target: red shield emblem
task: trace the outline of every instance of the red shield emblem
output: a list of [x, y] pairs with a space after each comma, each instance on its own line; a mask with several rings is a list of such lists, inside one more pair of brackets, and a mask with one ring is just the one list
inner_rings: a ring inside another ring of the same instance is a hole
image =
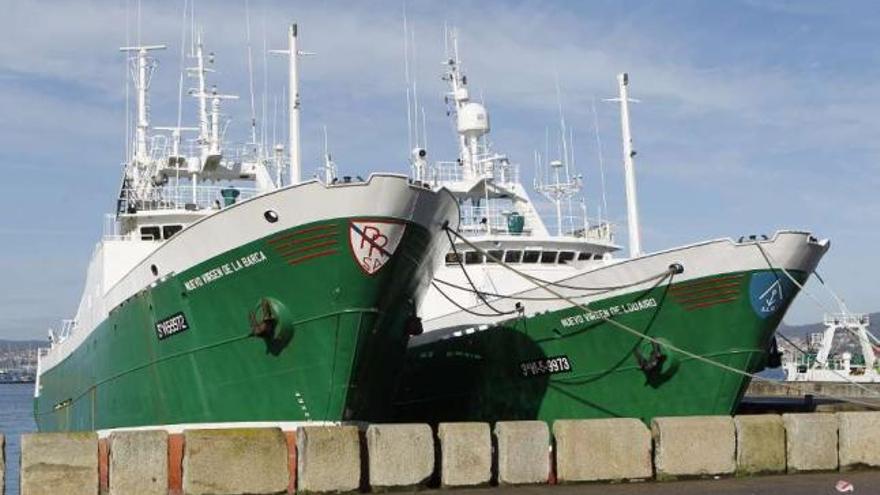
[[350, 221], [350, 244], [352, 253], [355, 260], [365, 273], [372, 275], [377, 272], [385, 265], [395, 252], [404, 234], [406, 225], [402, 223], [383, 221]]

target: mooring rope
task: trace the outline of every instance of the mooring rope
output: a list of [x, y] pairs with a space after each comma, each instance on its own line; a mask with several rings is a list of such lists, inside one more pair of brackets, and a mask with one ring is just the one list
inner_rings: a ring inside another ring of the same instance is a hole
[[[660, 340], [630, 327], [611, 318], [595, 312], [586, 304], [580, 303], [556, 291], [547, 285], [541, 285], [536, 278], [513, 267], [494, 256], [490, 253], [477, 246], [466, 238], [445, 225], [444, 229], [472, 248], [490, 258], [501, 266], [524, 278], [555, 296], [584, 311], [596, 314], [601, 319], [613, 327], [671, 350], [690, 358], [721, 369], [759, 381], [774, 383], [793, 390], [800, 391], [796, 386], [783, 381], [766, 378], [725, 364], [681, 348], [669, 342]], [[872, 403], [825, 393], [815, 393], [811, 395], [850, 403], [857, 404], [873, 409], [880, 409], [880, 404]], [[880, 398], [880, 395], [874, 394], [874, 397]], [[874, 392], [864, 387], [870, 392]]]
[[[657, 287], [674, 273], [674, 269], [670, 268], [656, 275], [640, 281], [634, 282], [625, 286], [616, 286], [589, 294], [574, 296], [570, 296], [574, 299], [582, 299], [604, 294], [623, 287], [630, 287], [654, 280], [658, 280], [651, 288]], [[561, 299], [559, 297], [551, 296], [547, 297], [529, 296], [523, 296], [512, 294], [503, 294], [484, 291], [480, 291], [484, 296], [495, 297], [501, 299], [511, 299], [523, 301], [556, 301]], [[443, 280], [435, 278], [433, 281], [465, 292], [475, 292], [467, 287]], [[592, 291], [597, 289], [588, 289]]]

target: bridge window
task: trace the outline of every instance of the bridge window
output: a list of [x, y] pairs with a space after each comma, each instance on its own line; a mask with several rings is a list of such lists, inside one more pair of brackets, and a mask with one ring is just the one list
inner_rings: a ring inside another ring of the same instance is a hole
[[522, 258], [522, 251], [516, 250], [510, 250], [505, 252], [504, 261], [507, 263], [519, 263]]
[[167, 225], [162, 227], [163, 233], [163, 239], [169, 239], [175, 234], [183, 229], [183, 225]]
[[446, 254], [445, 261], [447, 265], [453, 265], [459, 263], [460, 259], [460, 255], [454, 252], [450, 252]]
[[525, 251], [523, 257], [523, 263], [537, 263], [541, 255], [540, 251]]
[[593, 257], [594, 260], [601, 260], [603, 259], [603, 255], [601, 254], [595, 254]]
[[559, 265], [560, 264], [566, 264], [575, 259], [575, 252], [566, 251], [562, 251], [564, 252], [560, 252], [558, 260]]
[[585, 252], [580, 252], [578, 255], [578, 259], [579, 261], [590, 260], [591, 258], [591, 253]]
[[486, 257], [486, 262], [489, 263], [497, 263], [491, 258], [499, 259], [497, 260], [502, 260], [503, 258], [503, 250], [489, 250], [487, 254], [491, 255]]
[[475, 251], [469, 251], [465, 253], [465, 264], [480, 264], [484, 261], [482, 253]]
[[141, 240], [150, 241], [157, 240], [161, 240], [161, 234], [159, 226], [145, 226], [140, 228]]
[[543, 251], [541, 254], [541, 263], [546, 264], [552, 264], [556, 263], [557, 251]]

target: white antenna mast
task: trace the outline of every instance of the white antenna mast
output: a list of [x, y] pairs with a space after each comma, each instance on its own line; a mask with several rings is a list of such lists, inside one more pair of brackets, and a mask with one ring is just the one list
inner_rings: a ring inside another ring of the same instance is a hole
[[137, 92], [137, 118], [135, 150], [134, 154], [135, 160], [142, 164], [147, 162], [147, 134], [149, 127], [148, 96], [148, 89], [150, 82], [150, 77], [155, 67], [155, 61], [148, 56], [148, 51], [165, 50], [166, 45], [144, 45], [129, 47], [120, 47], [121, 52], [137, 52], [136, 60], [135, 85]]
[[[200, 158], [203, 166], [210, 153], [210, 128], [208, 112], [208, 102], [209, 94], [206, 88], [206, 74], [214, 70], [205, 67], [204, 50], [201, 32], [197, 32], [195, 36], [196, 41], [195, 50], [196, 67], [186, 69], [190, 75], [195, 77], [197, 81], [197, 87], [189, 93], [198, 100], [198, 126], [199, 130], [198, 141], [200, 148]], [[213, 54], [208, 61], [213, 63]]]
[[628, 73], [620, 73], [617, 78], [619, 85], [619, 97], [609, 101], [616, 101], [620, 103], [621, 119], [621, 126], [623, 142], [624, 165], [627, 205], [630, 257], [639, 257], [642, 253], [638, 209], [636, 180], [633, 160], [636, 152], [633, 148], [629, 116], [629, 102], [638, 102], [628, 98]]
[[247, 55], [248, 59], [249, 88], [250, 92], [251, 127], [251, 143], [256, 149], [257, 145], [257, 125], [255, 101], [254, 78], [253, 61], [251, 37], [250, 23], [249, 0], [245, 0], [246, 28]]
[[600, 136], [598, 115], [595, 95], [592, 99], [592, 104], [593, 120], [597, 151], [600, 175], [602, 203], [602, 211], [599, 215], [599, 221], [603, 221], [603, 214], [606, 219], [608, 216], [608, 211], [606, 190], [604, 156], [602, 142]]
[[[563, 223], [562, 209], [563, 201], [568, 200], [569, 210], [571, 197], [580, 191], [582, 178], [578, 175], [572, 175], [569, 162], [571, 158], [569, 151], [568, 136], [561, 99], [561, 92], [557, 76], [556, 85], [557, 100], [560, 122], [560, 141], [561, 147], [559, 151], [561, 159], [550, 161], [548, 173], [553, 183], [544, 183], [544, 172], [535, 177], [535, 189], [554, 204], [556, 210], [557, 230], [557, 235], [563, 235]], [[549, 156], [549, 129], [546, 129], [546, 147]]]
[[406, 90], [406, 94], [408, 137], [408, 152], [413, 149], [413, 124], [412, 120], [411, 85], [409, 66], [409, 35], [406, 10], [406, 3], [404, 3], [403, 8], [404, 61], [404, 66]]
[[336, 166], [332, 159], [329, 149], [327, 127], [326, 125], [323, 126], [324, 148], [324, 165], [323, 167], [325, 184], [331, 184], [336, 179], [337, 175]]
[[418, 89], [417, 82], [418, 81], [416, 64], [417, 58], [416, 52], [415, 37], [414, 31], [410, 29], [410, 42], [414, 65], [413, 70], [415, 73], [412, 80], [413, 104], [414, 139], [416, 146], [420, 146], [419, 119], [418, 113], [419, 109]]
[[288, 150], [290, 163], [289, 180], [291, 185], [298, 184], [301, 180], [300, 106], [299, 83], [299, 56], [312, 55], [312, 53], [300, 51], [298, 47], [298, 32], [297, 23], [292, 23], [289, 28], [288, 35], [288, 50], [271, 50], [270, 53], [288, 55], [289, 65], [289, 88], [288, 93], [289, 115], [289, 136]]

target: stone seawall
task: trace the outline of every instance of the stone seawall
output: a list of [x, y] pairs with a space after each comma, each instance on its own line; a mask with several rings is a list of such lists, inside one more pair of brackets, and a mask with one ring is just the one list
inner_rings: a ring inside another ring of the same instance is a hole
[[360, 429], [354, 426], [307, 426], [290, 433], [277, 428], [189, 430], [180, 435], [157, 431], [116, 432], [100, 440], [95, 433], [32, 433], [22, 437], [21, 495], [56, 494], [252, 494], [325, 493], [411, 490], [426, 487], [463, 487], [590, 482], [615, 482], [826, 471], [880, 468], [880, 411], [772, 415], [657, 418], [649, 424], [627, 419], [557, 421], [552, 427], [540, 421], [515, 421], [495, 423], [442, 423], [433, 428], [425, 424], [376, 424]]

